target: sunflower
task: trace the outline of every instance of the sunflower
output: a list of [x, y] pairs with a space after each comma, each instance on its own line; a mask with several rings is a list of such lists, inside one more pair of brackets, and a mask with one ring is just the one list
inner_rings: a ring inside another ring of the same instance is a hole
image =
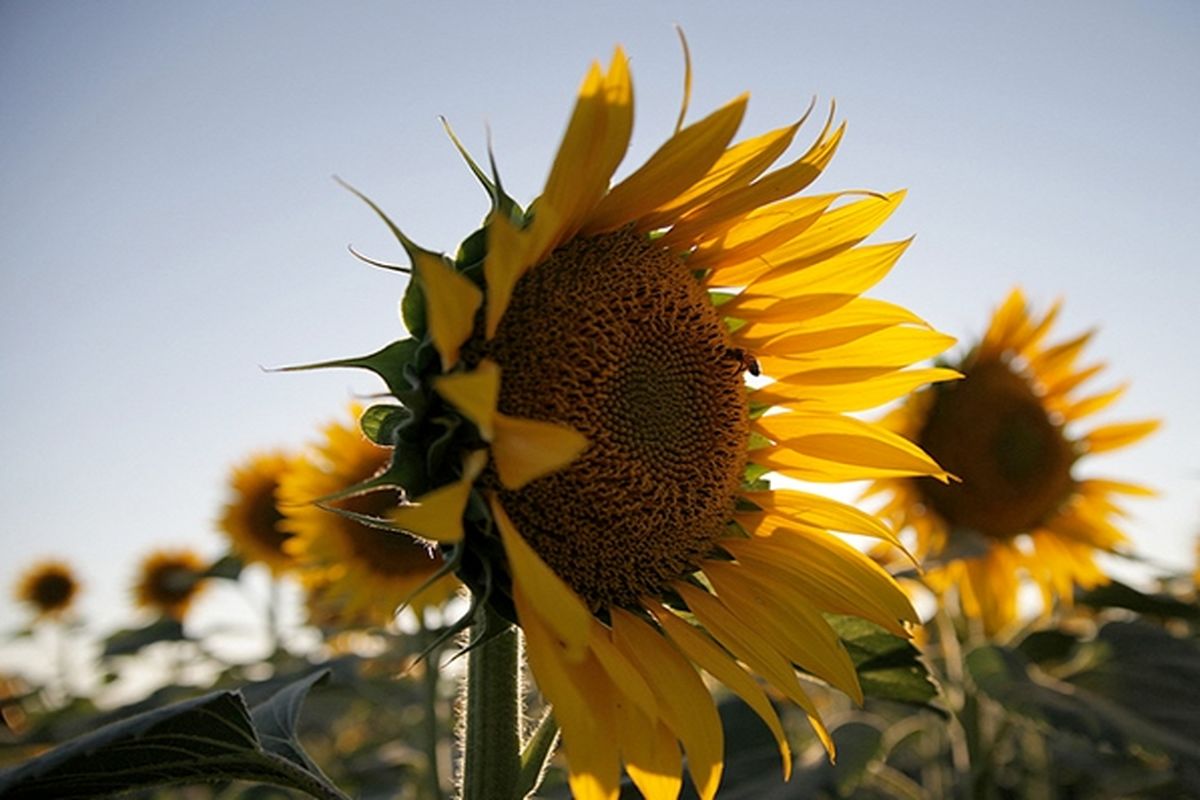
[[1117, 552], [1126, 539], [1113, 521], [1123, 515], [1116, 498], [1121, 495], [1151, 495], [1148, 489], [1128, 482], [1080, 477], [1078, 464], [1083, 457], [1127, 446], [1156, 430], [1158, 421], [1115, 423], [1078, 432], [1082, 419], [1110, 405], [1123, 393], [1124, 386], [1079, 397], [1078, 388], [1101, 371], [1103, 364], [1080, 366], [1077, 360], [1092, 334], [1086, 333], [1061, 342], [1046, 342], [1060, 306], [1056, 305], [1039, 317], [1029, 308], [1020, 290], [1013, 290], [995, 314], [982, 340], [953, 366], [964, 378], [916, 393], [882, 421], [890, 429], [913, 440], [962, 482], [949, 484], [917, 478], [879, 480], [869, 491], [891, 493], [882, 514], [898, 526], [910, 525], [916, 535], [915, 555], [927, 565], [926, 581], [937, 593], [956, 586], [963, 613], [981, 620], [989, 636], [1017, 619], [1017, 595], [1024, 575], [1039, 586], [1047, 612], [1056, 600], [1070, 602], [1074, 586], [1089, 588], [1108, 581], [1093, 559], [1096, 551]]
[[271, 452], [256, 455], [234, 469], [230, 481], [232, 497], [225, 507], [220, 522], [220, 527], [229, 538], [234, 551], [246, 562], [263, 562], [278, 576], [294, 567], [293, 559], [285, 552], [284, 544], [293, 535], [280, 527], [284, 517], [278, 506], [277, 494], [282, 477], [291, 465], [291, 458], [282, 452]]
[[181, 549], [153, 551], [141, 562], [134, 587], [135, 605], [177, 620], [182, 620], [194, 599], [207, 583], [205, 575], [209, 564], [193, 550]]
[[857, 672], [824, 613], [858, 615], [901, 635], [916, 617], [905, 595], [883, 569], [830, 530], [896, 540], [873, 516], [813, 493], [770, 489], [762, 478], [768, 471], [813, 482], [947, 474], [911, 442], [846, 413], [873, 407], [954, 372], [943, 369], [904, 369], [953, 343], [903, 308], [860, 296], [888, 272], [909, 242], [858, 246], [897, 207], [904, 193], [840, 192], [797, 197], [827, 166], [845, 132], [830, 119], [800, 157], [772, 170], [805, 120], [731, 144], [747, 107], [746, 95], [677, 131], [640, 167], [609, 187], [631, 137], [633, 93], [626, 55], [618, 48], [607, 70], [595, 63], [586, 76], [542, 195], [525, 211], [468, 157], [468, 163], [492, 196], [492, 212], [452, 260], [414, 245], [388, 220], [413, 262], [414, 278], [401, 305], [412, 336], [368, 357], [317, 364], [375, 370], [402, 405], [369, 408], [362, 425], [375, 440], [396, 446], [387, 477], [406, 490], [406, 503], [387, 516], [396, 528], [444, 546], [475, 595], [522, 628], [532, 672], [560, 725], [576, 798], [616, 798], [622, 765], [648, 798], [675, 797], [681, 785], [681, 747], [701, 797], [713, 797], [723, 770], [723, 730], [701, 673], [705, 671], [744, 699], [775, 734], [787, 774], [791, 758], [780, 722], [754, 674], [804, 709], [827, 747], [830, 741], [794, 666], [861, 700]]
[[67, 564], [58, 560], [47, 560], [32, 565], [19, 579], [15, 593], [17, 600], [28, 604], [33, 608], [38, 619], [58, 618], [67, 612], [79, 591], [80, 585], [73, 572]]
[[[391, 452], [367, 440], [353, 423], [333, 422], [324, 428], [323, 437], [310, 454], [299, 458], [284, 476], [279, 487], [280, 507], [284, 515], [280, 528], [292, 535], [283, 548], [297, 563], [310, 594], [309, 609], [320, 607], [322, 619], [338, 618], [346, 622], [388, 623], [399, 605], [409, 602], [418, 613], [451, 597], [458, 583], [449, 575], [432, 581], [442, 564], [441, 556], [408, 537], [373, 529], [351, 517], [384, 515], [400, 504], [396, 491], [385, 489], [346, 497], [334, 502], [331, 510], [316, 504], [370, 479], [388, 466]], [[356, 418], [361, 409], [353, 407], [350, 415]]]

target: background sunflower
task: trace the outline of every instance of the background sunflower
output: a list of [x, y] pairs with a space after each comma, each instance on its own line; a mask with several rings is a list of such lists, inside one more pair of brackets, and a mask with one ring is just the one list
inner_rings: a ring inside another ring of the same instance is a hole
[[[391, 621], [397, 608], [407, 601], [419, 615], [427, 607], [440, 604], [452, 596], [458, 585], [454, 577], [442, 577], [413, 596], [440, 569], [443, 560], [427, 547], [402, 536], [375, 529], [315, 503], [377, 476], [390, 463], [391, 450], [373, 444], [363, 436], [354, 421], [362, 409], [354, 406], [347, 422], [333, 422], [324, 427], [321, 439], [284, 474], [279, 488], [280, 508], [284, 516], [279, 528], [293, 535], [284, 545], [285, 552], [297, 561], [300, 579], [310, 592], [309, 608], [320, 608], [323, 620], [339, 616], [343, 624], [385, 625]], [[400, 504], [397, 491], [384, 489], [331, 501], [332, 507], [355, 514], [383, 516]]]
[[285, 549], [285, 543], [294, 534], [282, 528], [283, 514], [278, 507], [278, 489], [283, 476], [290, 466], [293, 458], [282, 452], [278, 451], [256, 455], [234, 468], [230, 478], [230, 499], [224, 508], [219, 525], [229, 539], [232, 549], [244, 562], [264, 562], [276, 576], [294, 568], [294, 561]]
[[17, 600], [30, 606], [38, 619], [59, 618], [69, 610], [80, 589], [80, 585], [73, 571], [66, 562], [58, 560], [45, 560], [32, 565], [22, 574], [15, 588], [14, 594]]
[[136, 606], [181, 621], [195, 599], [208, 583], [205, 577], [208, 564], [200, 555], [188, 548], [156, 550], [144, 558], [139, 567], [134, 584], [134, 598]]
[[965, 615], [982, 620], [986, 633], [994, 634], [1018, 618], [1018, 589], [1026, 577], [1040, 588], [1046, 612], [1058, 601], [1070, 602], [1075, 586], [1090, 588], [1108, 580], [1094, 560], [1096, 551], [1117, 552], [1126, 541], [1116, 523], [1123, 515], [1118, 496], [1148, 496], [1152, 492], [1138, 484], [1082, 476], [1079, 463], [1088, 456], [1128, 446], [1157, 429], [1158, 421], [1107, 424], [1081, 431], [1082, 421], [1115, 401], [1126, 387], [1081, 394], [1081, 386], [1101, 372], [1103, 364], [1079, 365], [1079, 358], [1092, 333], [1052, 343], [1046, 340], [1060, 309], [1057, 305], [1040, 317], [1031, 313], [1020, 290], [1014, 290], [995, 313], [983, 338], [957, 362], [949, 364], [965, 377], [917, 393], [883, 420], [883, 424], [918, 443], [961, 482], [943, 484], [919, 478], [881, 479], [869, 492], [889, 495], [881, 514], [899, 526], [910, 526], [916, 533], [915, 553], [927, 568], [926, 580], [936, 592], [955, 586]]

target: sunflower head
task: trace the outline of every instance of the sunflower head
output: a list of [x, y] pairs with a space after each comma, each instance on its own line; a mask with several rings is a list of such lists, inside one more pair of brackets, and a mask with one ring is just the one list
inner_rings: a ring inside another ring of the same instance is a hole
[[200, 555], [188, 549], [174, 549], [151, 552], [140, 564], [134, 587], [135, 606], [178, 620], [183, 619], [194, 600], [207, 584], [206, 573], [208, 564]]
[[295, 565], [283, 547], [292, 534], [282, 528], [283, 515], [278, 506], [279, 485], [292, 460], [290, 456], [280, 452], [257, 454], [234, 469], [230, 479], [230, 499], [224, 508], [220, 522], [221, 529], [227, 536], [235, 553], [244, 561], [265, 563], [275, 574], [283, 574]]
[[[365, 411], [361, 429], [390, 452], [364, 486], [398, 488], [400, 505], [375, 509], [369, 522], [439, 545], [475, 597], [522, 627], [534, 677], [557, 710], [577, 797], [615, 797], [622, 763], [647, 797], [674, 796], [680, 786], [681, 745], [702, 798], [714, 795], [722, 769], [721, 724], [699, 673], [707, 671], [747, 701], [776, 735], [787, 772], [791, 760], [778, 718], [751, 671], [805, 709], [824, 742], [830, 741], [794, 671], [797, 666], [858, 699], [862, 694], [852, 662], [824, 614], [857, 614], [903, 636], [916, 617], [905, 595], [883, 569], [830, 531], [845, 531], [897, 541], [878, 519], [817, 494], [770, 489], [763, 477], [769, 471], [816, 482], [948, 474], [909, 441], [849, 415], [955, 374], [947, 369], [906, 369], [953, 343], [905, 309], [860, 296], [890, 271], [908, 242], [860, 246], [898, 205], [904, 193], [840, 192], [800, 196], [831, 160], [845, 130], [830, 118], [801, 153], [778, 167], [804, 120], [735, 142], [747, 96], [675, 131], [647, 162], [611, 184], [631, 137], [634, 93], [625, 54], [618, 49], [607, 69], [595, 63], [586, 76], [542, 195], [524, 209], [467, 157], [493, 201], [484, 225], [450, 258], [415, 245], [389, 221], [414, 265], [401, 309], [412, 337], [336, 365], [371, 369], [383, 379], [395, 400]], [[747, 386], [745, 374], [761, 375], [760, 389]]]
[[1125, 538], [1111, 521], [1121, 513], [1115, 499], [1120, 494], [1149, 494], [1133, 484], [1081, 477], [1078, 465], [1090, 455], [1128, 445], [1155, 430], [1156, 421], [1104, 425], [1080, 433], [1083, 419], [1116, 401], [1124, 386], [1081, 396], [1078, 389], [1101, 370], [1100, 365], [1079, 366], [1079, 359], [1091, 333], [1060, 341], [1046, 341], [1059, 307], [1039, 316], [1030, 311], [1021, 292], [1014, 290], [995, 314], [979, 344], [950, 366], [962, 373], [962, 380], [933, 386], [913, 396], [884, 422], [915, 441], [960, 481], [942, 484], [922, 478], [880, 481], [874, 488], [892, 493], [884, 512], [900, 525], [910, 524], [917, 533], [916, 555], [929, 563], [928, 581], [936, 590], [957, 585], [965, 614], [982, 619], [986, 631], [992, 634], [1016, 619], [1020, 575], [1030, 576], [1044, 592], [1047, 611], [1055, 599], [1068, 601], [1075, 585], [1090, 587], [1106, 580], [1093, 560], [1094, 551], [1117, 551]]
[[56, 618], [61, 616], [69, 610], [80, 588], [79, 583], [73, 571], [65, 562], [57, 560], [46, 560], [33, 565], [23, 573], [18, 582], [15, 592], [16, 599], [30, 606], [38, 619]]
[[[394, 487], [372, 482], [390, 464], [391, 451], [370, 442], [351, 421], [327, 424], [321, 440], [307, 453], [295, 460], [280, 482], [281, 529], [292, 537], [284, 543], [285, 552], [294, 559], [310, 595], [309, 608], [319, 608], [321, 620], [339, 619], [343, 624], [386, 624], [401, 604], [410, 603], [419, 614], [425, 607], [442, 603], [453, 594], [458, 583], [450, 576], [438, 575], [443, 559], [426, 545], [399, 534], [375, 528], [361, 521], [385, 516], [399, 505], [400, 495]], [[356, 406], [351, 411], [352, 420], [362, 412]]]

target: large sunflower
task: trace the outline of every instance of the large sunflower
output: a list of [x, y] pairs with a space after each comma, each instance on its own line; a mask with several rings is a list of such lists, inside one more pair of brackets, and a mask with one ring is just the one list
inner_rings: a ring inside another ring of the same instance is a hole
[[256, 455], [234, 468], [230, 480], [231, 497], [223, 511], [219, 525], [228, 537], [235, 553], [246, 562], [260, 562], [266, 564], [274, 574], [281, 574], [294, 567], [294, 561], [284, 549], [284, 544], [293, 535], [282, 528], [283, 515], [278, 506], [278, 489], [283, 476], [291, 465], [292, 458], [281, 452], [269, 452]]
[[207, 584], [206, 573], [208, 564], [200, 555], [186, 548], [154, 551], [145, 557], [139, 567], [134, 586], [134, 600], [137, 607], [147, 609], [177, 620], [182, 620], [195, 599]]
[[[457, 582], [451, 577], [439, 578], [414, 597], [414, 593], [435, 575], [442, 564], [441, 556], [409, 538], [372, 529], [351, 518], [322, 507], [316, 502], [344, 493], [349, 488], [370, 480], [389, 465], [390, 451], [371, 443], [351, 423], [333, 422], [324, 427], [322, 440], [306, 455], [298, 458], [283, 476], [279, 488], [280, 508], [284, 516], [279, 528], [293, 535], [283, 548], [298, 563], [301, 579], [314, 596], [310, 601], [322, 609], [323, 618], [339, 617], [344, 623], [387, 624], [397, 608], [408, 600], [417, 612], [444, 601], [456, 590]], [[383, 515], [399, 503], [397, 492], [385, 489], [333, 500], [333, 507], [354, 515]], [[362, 410], [356, 407], [350, 412], [354, 418]]]
[[[471, 161], [493, 198], [493, 211], [453, 260], [419, 248], [392, 226], [414, 262], [414, 279], [402, 305], [412, 336], [371, 356], [330, 363], [374, 369], [403, 406], [372, 407], [362, 425], [378, 441], [396, 445], [389, 476], [413, 498], [388, 516], [397, 527], [445, 546], [474, 592], [522, 627], [534, 676], [560, 722], [575, 797], [615, 798], [622, 765], [648, 798], [675, 797], [681, 784], [681, 745], [702, 798], [714, 796], [723, 767], [722, 727], [700, 671], [708, 672], [748, 702], [775, 734], [787, 772], [791, 759], [779, 721], [753, 673], [805, 709], [822, 739], [829, 739], [794, 670], [794, 664], [857, 699], [862, 696], [853, 664], [822, 613], [857, 614], [902, 635], [915, 615], [903, 592], [881, 568], [829, 530], [847, 531], [894, 541], [890, 530], [867, 514], [815, 494], [767, 488], [760, 476], [771, 471], [812, 482], [917, 475], [948, 476], [912, 443], [844, 413], [879, 405], [952, 371], [903, 369], [952, 343], [903, 308], [859, 296], [887, 273], [908, 242], [858, 246], [895, 209], [903, 193], [838, 192], [795, 198], [829, 163], [844, 131], [828, 122], [801, 157], [769, 172], [797, 133], [800, 122], [730, 145], [746, 108], [746, 95], [675, 133], [641, 166], [610, 188], [632, 132], [633, 94], [626, 56], [618, 49], [608, 69], [591, 66], [542, 194], [525, 212]], [[757, 390], [746, 387], [746, 372], [775, 378]]]
[[32, 607], [38, 619], [48, 619], [60, 617], [68, 611], [79, 590], [79, 583], [73, 571], [68, 564], [59, 560], [46, 560], [34, 564], [21, 575], [15, 590], [16, 598]]
[[909, 525], [916, 533], [915, 555], [927, 565], [926, 581], [938, 593], [956, 586], [963, 613], [981, 619], [989, 635], [1017, 619], [1017, 596], [1022, 577], [1030, 577], [1041, 590], [1047, 611], [1056, 599], [1069, 602], [1074, 586], [1092, 587], [1108, 580], [1093, 560], [1096, 551], [1116, 552], [1126, 539], [1113, 521], [1123, 514], [1115, 498], [1121, 495], [1148, 495], [1152, 492], [1136, 484], [1079, 476], [1078, 462], [1085, 456], [1121, 448], [1153, 432], [1158, 421], [1107, 424], [1080, 433], [1080, 421], [1117, 400], [1124, 386], [1079, 397], [1078, 388], [1101, 371], [1102, 364], [1078, 365], [1078, 359], [1092, 333], [1053, 343], [1045, 341], [1060, 308], [1056, 305], [1040, 317], [1030, 311], [1020, 290], [1014, 290], [997, 310], [983, 339], [953, 366], [965, 376], [959, 381], [938, 385], [915, 394], [882, 421], [888, 428], [916, 442], [962, 482], [947, 484], [920, 478], [879, 480], [871, 490], [891, 493], [882, 514], [899, 526]]

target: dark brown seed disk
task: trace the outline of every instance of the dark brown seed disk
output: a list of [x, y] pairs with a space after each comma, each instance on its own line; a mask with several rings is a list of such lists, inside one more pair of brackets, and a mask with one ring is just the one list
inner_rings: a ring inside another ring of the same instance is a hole
[[1071, 469], [1077, 454], [1058, 423], [1053, 420], [1027, 378], [1006, 361], [992, 360], [964, 367], [965, 379], [939, 385], [917, 443], [946, 469], [961, 478], [961, 483], [942, 484], [929, 478], [918, 481], [923, 500], [953, 527], [970, 528], [992, 537], [1006, 539], [1032, 530], [1055, 513], [1072, 491]]
[[588, 437], [588, 450], [568, 468], [514, 491], [502, 491], [501, 500], [517, 527], [547, 563], [596, 609], [607, 604], [630, 605], [695, 569], [728, 523], [746, 460], [748, 424], [742, 362], [732, 357], [727, 331], [707, 294], [679, 260], [632, 230], [573, 240], [531, 270], [520, 281], [488, 351], [503, 369], [499, 409], [509, 415], [564, 423]]

